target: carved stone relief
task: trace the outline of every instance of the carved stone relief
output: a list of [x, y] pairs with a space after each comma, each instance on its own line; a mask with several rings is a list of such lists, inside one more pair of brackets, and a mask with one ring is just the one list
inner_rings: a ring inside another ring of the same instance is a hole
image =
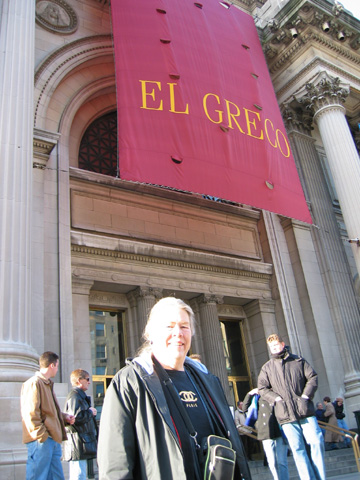
[[45, 29], [55, 33], [70, 34], [77, 30], [78, 23], [77, 16], [74, 10], [63, 0], [37, 0], [36, 5], [36, 22]]

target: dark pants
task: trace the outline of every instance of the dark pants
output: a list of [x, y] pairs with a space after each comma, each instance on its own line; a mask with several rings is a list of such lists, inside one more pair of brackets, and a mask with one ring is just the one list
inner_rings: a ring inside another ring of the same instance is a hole
[[248, 435], [240, 435], [244, 448], [246, 455], [246, 456], [248, 460], [252, 460], [252, 456], [254, 449], [254, 443], [252, 438], [247, 436]]

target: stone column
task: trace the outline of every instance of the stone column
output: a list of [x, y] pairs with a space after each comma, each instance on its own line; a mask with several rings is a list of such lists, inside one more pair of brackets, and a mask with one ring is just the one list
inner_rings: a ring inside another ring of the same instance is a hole
[[200, 319], [200, 329], [206, 356], [206, 366], [210, 372], [217, 376], [220, 380], [228, 400], [229, 404], [232, 403], [229, 387], [228, 377], [226, 368], [223, 341], [217, 308], [217, 304], [223, 303], [223, 299], [221, 296], [205, 294], [200, 296], [198, 300]]
[[[317, 123], [337, 193], [347, 231], [350, 239], [360, 238], [360, 214], [357, 202], [360, 184], [360, 165], [359, 156], [347, 122], [345, 116], [346, 111], [343, 105], [350, 89], [341, 85], [339, 78], [334, 78], [323, 72], [313, 82], [306, 85], [304, 95], [299, 94], [300, 102], [314, 113], [314, 121]], [[358, 271], [360, 276], [360, 247], [358, 243], [353, 243], [353, 251]]]
[[269, 357], [268, 351], [266, 345], [266, 338], [271, 334], [276, 332], [285, 337], [283, 329], [284, 328], [276, 317], [276, 308], [275, 301], [270, 299], [257, 299], [248, 303], [243, 307], [246, 315], [248, 327], [252, 343], [248, 353], [252, 356], [253, 369], [251, 373], [252, 379], [254, 382], [254, 387], [257, 387], [257, 376], [262, 366], [268, 361]]
[[[72, 283], [72, 301], [73, 313], [74, 335], [74, 361], [73, 365], [77, 368], [84, 369], [92, 375], [91, 340], [90, 332], [89, 309], [89, 301], [90, 291], [94, 282], [77, 278], [73, 278]], [[64, 378], [63, 381], [70, 382], [69, 378]]]
[[35, 2], [26, 0], [3, 0], [1, 4], [0, 33], [0, 211], [0, 294], [0, 381], [24, 381], [38, 368], [37, 359], [38, 355], [32, 347], [32, 332], [30, 316], [31, 300], [31, 219], [33, 132], [34, 52]]
[[126, 327], [127, 351], [127, 357], [134, 357], [137, 351], [141, 344], [140, 335], [138, 331], [137, 314], [137, 295], [135, 294], [136, 290], [134, 291], [130, 291], [126, 296], [130, 306], [129, 311], [127, 316]]
[[200, 324], [199, 305], [195, 298], [194, 300], [190, 301], [190, 305], [193, 310], [195, 317], [195, 334], [193, 334], [191, 345], [191, 349], [192, 353], [197, 354], [201, 356], [202, 363], [207, 364], [207, 360], [206, 353], [204, 349], [203, 340]]
[[[306, 85], [298, 101], [304, 106], [306, 111], [285, 111], [285, 120], [295, 158], [298, 164], [307, 196], [310, 201], [312, 214], [316, 228], [310, 229], [316, 251], [317, 259], [325, 291], [321, 293], [322, 285], [316, 284], [316, 291], [310, 284], [316, 273], [315, 269], [308, 266], [311, 261], [307, 252], [305, 261], [309, 269], [304, 268], [304, 273], [319, 340], [327, 370], [330, 374], [328, 380], [333, 389], [343, 381], [345, 388], [345, 397], [351, 398], [355, 409], [360, 408], [360, 365], [359, 356], [352, 353], [360, 351], [360, 333], [358, 328], [360, 316], [351, 279], [346, 265], [344, 247], [342, 243], [332, 203], [313, 140], [310, 134], [311, 114], [317, 121], [337, 191], [346, 224], [355, 225], [357, 208], [355, 197], [351, 200], [347, 191], [347, 184], [350, 192], [355, 193], [355, 183], [351, 180], [346, 180], [347, 174], [358, 176], [356, 172], [359, 168], [359, 161], [355, 146], [345, 119], [345, 111], [342, 105], [347, 92], [340, 88], [339, 81], [324, 74], [319, 77], [317, 82]], [[341, 374], [333, 375], [331, 370], [338, 371], [335, 364], [331, 367], [333, 360], [329, 358], [339, 348], [345, 374], [345, 379], [339, 379]], [[300, 238], [296, 224], [292, 222], [295, 237]], [[360, 184], [360, 177], [358, 177], [357, 190]], [[343, 146], [339, 152], [338, 142]], [[330, 329], [329, 320], [333, 325]], [[354, 211], [345, 215], [350, 210]]]
[[[31, 301], [32, 305], [31, 309], [32, 327], [36, 334], [32, 340], [33, 347], [39, 352], [43, 352], [45, 344], [48, 351], [52, 349], [45, 341], [45, 292], [48, 293], [49, 287], [48, 279], [44, 277], [45, 267], [45, 243], [44, 238], [45, 234], [44, 211], [46, 206], [44, 185], [46, 168], [49, 157], [59, 138], [60, 134], [54, 132], [50, 132], [38, 129], [34, 129], [33, 152], [33, 184], [32, 207], [32, 264], [31, 273], [32, 295]], [[57, 348], [53, 350], [60, 353]]]
[[140, 337], [140, 344], [142, 343], [141, 340], [147, 321], [149, 314], [151, 309], [160, 298], [162, 298], [162, 289], [159, 289], [151, 287], [143, 287], [139, 286], [133, 293], [136, 300], [137, 323], [138, 333]]

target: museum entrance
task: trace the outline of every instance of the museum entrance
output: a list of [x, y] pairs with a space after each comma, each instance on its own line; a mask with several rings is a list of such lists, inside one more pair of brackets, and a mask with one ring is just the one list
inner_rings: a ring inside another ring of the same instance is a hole
[[90, 325], [91, 351], [92, 365], [92, 386], [93, 390], [94, 406], [97, 410], [97, 420], [100, 419], [104, 398], [106, 390], [117, 371], [125, 365], [126, 353], [126, 344], [124, 318], [124, 312], [115, 310], [94, 310], [89, 311]]
[[250, 372], [243, 331], [243, 321], [233, 320], [226, 320], [220, 318], [220, 322], [223, 342], [223, 346], [230, 391], [234, 399], [234, 404], [236, 405], [238, 401], [242, 401], [247, 393], [252, 389]]

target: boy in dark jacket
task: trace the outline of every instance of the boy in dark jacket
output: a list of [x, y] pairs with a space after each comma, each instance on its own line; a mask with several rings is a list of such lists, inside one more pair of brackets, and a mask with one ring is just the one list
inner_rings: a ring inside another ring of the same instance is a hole
[[[317, 389], [317, 374], [305, 359], [290, 353], [279, 335], [273, 334], [268, 337], [267, 342], [271, 355], [270, 359], [261, 369], [258, 380], [259, 393], [270, 405], [274, 405], [276, 418], [281, 425], [291, 448], [298, 472], [301, 480], [307, 480], [311, 478], [326, 480], [324, 460], [324, 453], [325, 449], [323, 437], [315, 416], [315, 409], [312, 399]], [[306, 451], [304, 436], [311, 449], [312, 465]]]
[[[274, 407], [268, 403], [264, 398], [258, 398], [258, 417], [255, 423], [255, 427], [257, 430], [257, 439], [262, 441], [263, 446], [266, 456], [269, 468], [273, 476], [274, 480], [289, 480], [287, 456], [288, 446], [281, 433], [281, 430], [274, 413]], [[247, 393], [243, 403], [244, 412], [247, 412], [255, 395], [258, 396], [258, 389], [256, 388]], [[254, 426], [247, 422], [247, 425]]]

